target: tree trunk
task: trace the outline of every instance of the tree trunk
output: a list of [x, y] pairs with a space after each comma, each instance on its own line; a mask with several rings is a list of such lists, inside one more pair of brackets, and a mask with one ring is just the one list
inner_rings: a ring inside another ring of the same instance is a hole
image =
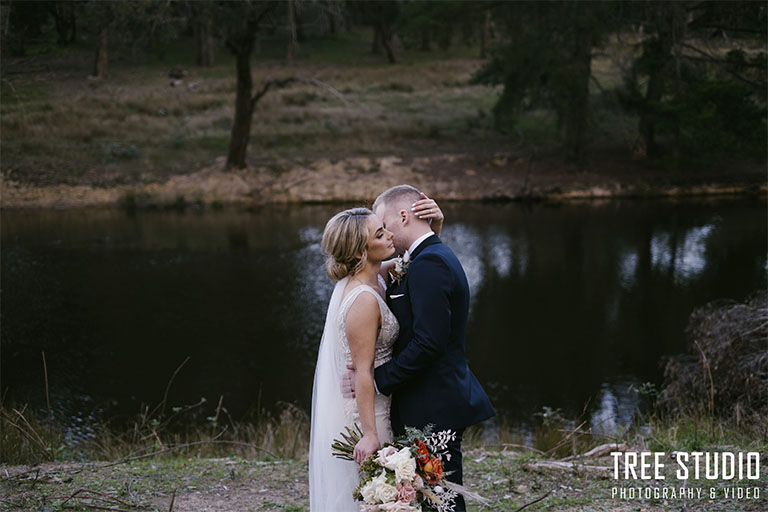
[[74, 5], [70, 2], [56, 1], [51, 10], [53, 15], [58, 36], [57, 44], [60, 46], [66, 46], [74, 41], [73, 33], [75, 29], [74, 24]]
[[77, 40], [77, 26], [75, 13], [74, 4], [70, 10], [70, 27], [71, 25], [70, 39], [69, 43], [75, 43]]
[[431, 51], [430, 40], [430, 36], [428, 30], [424, 29], [421, 33], [421, 51], [423, 51], [427, 52]]
[[250, 34], [241, 39], [236, 58], [237, 85], [236, 91], [235, 115], [233, 124], [227, 161], [227, 168], [246, 168], [247, 147], [249, 142], [253, 110], [252, 93], [253, 84], [251, 74], [250, 60], [254, 44], [254, 35]]
[[287, 17], [288, 41], [286, 49], [286, 60], [293, 61], [294, 55], [297, 45], [296, 17], [295, 14], [294, 0], [288, 0], [286, 5]]
[[382, 53], [382, 47], [383, 49], [382, 40], [382, 36], [380, 28], [378, 24], [374, 24], [373, 29], [372, 52], [373, 54], [378, 55]]
[[480, 58], [483, 59], [487, 58], [487, 51], [488, 39], [490, 27], [490, 11], [486, 10], [480, 29]]
[[396, 62], [392, 48], [392, 34], [391, 27], [383, 23], [379, 24], [379, 31], [381, 43], [385, 50], [389, 63], [394, 63]]
[[577, 43], [573, 53], [574, 62], [579, 66], [574, 79], [564, 120], [566, 155], [566, 160], [579, 166], [584, 163], [586, 136], [586, 130], [588, 126], [589, 110], [589, 83], [591, 63], [592, 35], [585, 29], [578, 37]]
[[329, 12], [327, 13], [328, 21], [329, 33], [331, 36], [335, 36], [337, 32], [337, 26], [336, 17], [334, 12]]
[[653, 155], [658, 153], [658, 149], [655, 142], [655, 123], [656, 125], [655, 112], [656, 108], [662, 97], [662, 79], [660, 70], [654, 70], [649, 77], [647, 89], [643, 105], [641, 109], [639, 123], [639, 133], [643, 140], [646, 150], [646, 155]]
[[214, 39], [212, 35], [211, 24], [210, 20], [199, 20], [195, 26], [197, 49], [197, 65], [205, 67], [210, 67], [214, 65], [215, 49]]
[[97, 48], [95, 60], [93, 76], [100, 79], [105, 77], [107, 73], [108, 60], [107, 47], [107, 25], [104, 24], [99, 27], [97, 42]]

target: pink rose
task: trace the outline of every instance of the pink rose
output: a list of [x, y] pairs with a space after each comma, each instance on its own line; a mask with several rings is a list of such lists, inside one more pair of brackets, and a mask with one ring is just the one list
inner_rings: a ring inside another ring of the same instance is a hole
[[414, 488], [410, 482], [402, 482], [397, 484], [398, 496], [398, 501], [406, 503], [410, 503], [417, 499], [417, 492]]
[[424, 482], [422, 478], [418, 475], [416, 475], [413, 481], [413, 486], [416, 491], [420, 490], [424, 488]]
[[378, 451], [378, 461], [381, 466], [385, 466], [388, 461], [387, 459], [399, 451], [393, 446], [387, 446]]

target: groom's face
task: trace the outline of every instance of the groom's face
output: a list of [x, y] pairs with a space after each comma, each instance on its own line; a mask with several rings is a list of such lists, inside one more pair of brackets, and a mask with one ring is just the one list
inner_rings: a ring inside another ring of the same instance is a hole
[[407, 238], [407, 234], [400, 209], [397, 205], [390, 205], [384, 204], [375, 209], [375, 213], [381, 220], [384, 228], [392, 233], [394, 244], [397, 254], [402, 254], [409, 248], [410, 244]]

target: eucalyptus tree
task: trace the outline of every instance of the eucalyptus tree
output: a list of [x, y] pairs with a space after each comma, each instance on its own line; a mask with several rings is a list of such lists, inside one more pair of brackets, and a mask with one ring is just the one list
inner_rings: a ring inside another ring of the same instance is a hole
[[764, 2], [649, 1], [625, 5], [624, 17], [636, 26], [642, 27], [643, 37], [637, 45], [639, 53], [624, 74], [624, 84], [620, 91], [620, 96], [625, 107], [638, 114], [638, 144], [647, 155], [662, 155], [659, 137], [665, 138], [674, 155], [720, 151], [748, 155], [765, 156], [767, 71], [766, 44], [768, 36], [768, 13]]
[[476, 74], [473, 80], [478, 83], [503, 86], [503, 90], [494, 108], [494, 116], [497, 127], [512, 124], [523, 109], [542, 105], [555, 111], [567, 161], [578, 165], [583, 163], [591, 115], [589, 88], [593, 50], [601, 45], [613, 28], [612, 17], [615, 7], [612, 2], [583, 2], [572, 0], [562, 0], [549, 2], [533, 2], [497, 3], [492, 6], [493, 20], [501, 30], [501, 43], [492, 50], [490, 59]]
[[222, 1], [213, 3], [213, 17], [216, 28], [222, 35], [225, 45], [236, 58], [236, 87], [235, 112], [226, 164], [228, 168], [244, 168], [246, 164], [247, 149], [249, 141], [254, 107], [261, 96], [253, 96], [253, 80], [251, 68], [251, 59], [258, 34], [267, 22], [276, 23], [272, 17], [279, 2], [273, 1], [242, 0], [237, 2]]

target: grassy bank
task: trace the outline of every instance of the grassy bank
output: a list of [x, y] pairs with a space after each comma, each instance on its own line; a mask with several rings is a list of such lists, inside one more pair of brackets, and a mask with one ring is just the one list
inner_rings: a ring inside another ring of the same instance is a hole
[[[110, 432], [103, 426], [77, 453], [53, 448], [62, 438], [41, 419], [21, 418], [18, 409], [2, 409], [4, 462], [0, 467], [0, 510], [140, 510], [175, 511], [196, 510], [227, 511], [260, 510], [307, 511], [308, 505], [307, 459], [308, 427], [304, 413], [287, 407], [279, 417], [264, 416], [259, 422], [226, 422], [225, 415], [211, 420], [210, 425], [174, 431], [163, 418], [143, 416], [147, 422], [122, 431]], [[514, 430], [502, 424], [492, 434], [475, 427], [465, 437], [465, 483], [489, 500], [484, 504], [474, 504], [469, 510], [513, 510], [542, 498], [527, 509], [567, 511], [656, 510], [759, 511], [768, 506], [768, 435], [766, 418], [746, 425], [699, 415], [651, 416], [613, 437], [598, 435], [555, 414], [545, 419], [535, 434], [539, 448], [527, 445]], [[758, 452], [762, 455], [760, 480], [691, 479], [684, 482], [675, 479], [675, 462], [670, 455], [676, 450], [712, 452]], [[613, 460], [607, 452], [615, 450], [664, 452], [666, 481], [613, 479]], [[682, 486], [703, 492], [692, 497], [654, 497], [654, 493], [679, 493]], [[580, 456], [595, 446], [608, 444], [612, 447], [594, 455]], [[739, 487], [760, 498], [732, 497]], [[651, 495], [629, 499], [627, 492], [647, 492]], [[27, 464], [17, 463], [27, 457]]]
[[[664, 451], [666, 481], [613, 479], [613, 460], [606, 454], [568, 459], [562, 453], [577, 452], [592, 444], [605, 443], [606, 439], [594, 438], [586, 431], [552, 429], [553, 450], [541, 451], [510, 442], [488, 445], [482, 443], [479, 433], [469, 434], [465, 450], [465, 483], [489, 500], [484, 504], [473, 504], [469, 510], [513, 510], [539, 499], [528, 510], [660, 511], [664, 510], [763, 511], [768, 503], [768, 480], [765, 469], [768, 444], [760, 427], [745, 428], [694, 417], [679, 417], [672, 420], [655, 420], [641, 428], [626, 432], [610, 441], [629, 451]], [[154, 448], [158, 453], [150, 457], [136, 454], [110, 461], [90, 462], [48, 462], [31, 465], [0, 465], [0, 510], [133, 510], [181, 511], [192, 510], [228, 511], [263, 510], [308, 511], [306, 441], [302, 440], [294, 457], [277, 457], [256, 449], [247, 454], [244, 447], [201, 444], [163, 451], [161, 442]], [[675, 465], [669, 454], [675, 449], [687, 451], [761, 452], [763, 469], [760, 480], [719, 480], [691, 479], [684, 483], [674, 478]], [[703, 496], [655, 498], [652, 492], [679, 492], [683, 485], [693, 489], [702, 489]], [[759, 498], [735, 498], [724, 494], [740, 487], [759, 494]], [[638, 488], [651, 488], [650, 498], [621, 498], [622, 494]], [[284, 447], [293, 443], [284, 438], [279, 444]]]
[[[499, 179], [499, 190], [485, 194], [514, 196], [530, 185], [528, 175], [551, 175], [546, 184], [554, 190], [574, 184], [601, 185], [643, 180], [631, 193], [653, 192], [656, 182], [737, 184], [763, 182], [762, 165], [746, 162], [688, 159], [688, 170], [672, 170], [664, 160], [639, 162], [631, 159], [638, 119], [622, 111], [609, 93], [620, 84], [620, 45], [609, 46], [593, 60], [592, 104], [597, 116], [589, 137], [591, 157], [585, 170], [602, 169], [598, 178], [566, 173], [560, 156], [557, 120], [552, 112], [532, 109], [521, 114], [515, 133], [500, 133], [493, 128], [492, 110], [500, 89], [468, 83], [481, 64], [477, 48], [459, 46], [444, 52], [398, 51], [398, 64], [387, 64], [382, 57], [369, 54], [369, 32], [364, 30], [306, 43], [296, 61], [284, 63], [282, 41], [266, 38], [252, 64], [256, 89], [267, 80], [295, 76], [316, 78], [341, 93], [342, 100], [322, 88], [302, 84], [270, 92], [256, 105], [248, 161], [261, 172], [250, 188], [270, 188], [265, 179], [281, 180], [287, 189], [307, 178], [288, 172], [297, 167], [313, 168], [313, 162], [366, 157], [373, 163], [360, 167], [360, 179], [378, 171], [383, 157], [399, 157], [414, 174], [407, 179], [460, 180], [477, 175], [487, 182]], [[6, 186], [35, 188], [65, 185], [91, 187], [71, 193], [94, 197], [107, 188], [165, 183], [172, 177], [187, 176], [211, 165], [226, 153], [233, 116], [235, 80], [233, 59], [222, 51], [214, 68], [196, 68], [191, 43], [181, 40], [170, 46], [162, 62], [155, 57], [114, 54], [109, 78], [99, 81], [87, 80], [92, 60], [91, 47], [80, 46], [25, 58], [4, 57], [1, 72], [3, 154], [2, 175]], [[194, 200], [181, 184], [159, 201]], [[173, 87], [167, 70], [178, 66], [188, 71], [182, 82]], [[87, 198], [74, 197], [61, 205], [90, 204]], [[443, 155], [462, 155], [460, 165], [444, 159]], [[50, 206], [52, 201], [32, 200], [31, 206]], [[202, 180], [192, 188], [208, 189], [213, 185]], [[66, 196], [67, 190], [51, 189], [49, 194]], [[111, 196], [98, 204], [120, 202]], [[506, 174], [520, 175], [504, 183]], [[436, 157], [418, 163], [418, 157]]]

